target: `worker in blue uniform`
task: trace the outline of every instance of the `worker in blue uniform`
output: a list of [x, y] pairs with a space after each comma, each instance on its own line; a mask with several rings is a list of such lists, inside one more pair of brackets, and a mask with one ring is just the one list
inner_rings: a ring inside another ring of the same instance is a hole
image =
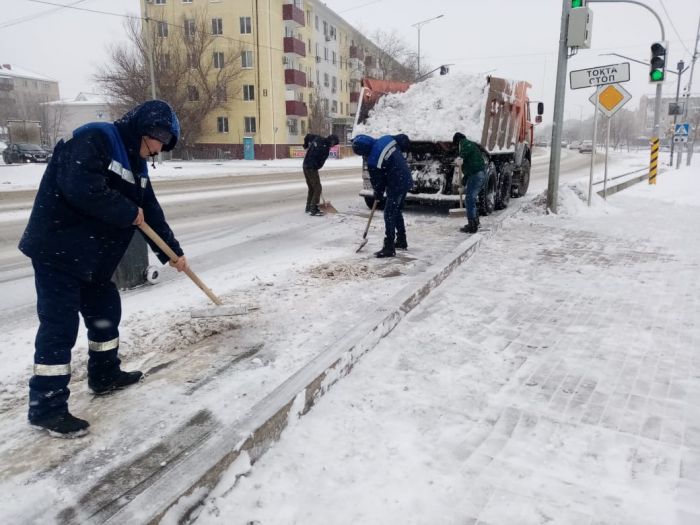
[[[86, 434], [89, 423], [72, 415], [68, 409], [71, 351], [77, 339], [80, 313], [87, 329], [88, 343], [88, 386], [95, 394], [103, 394], [137, 383], [144, 375], [139, 371], [124, 372], [120, 366], [119, 349], [120, 295], [111, 278], [139, 225], [146, 222], [160, 235], [179, 258], [171, 263], [179, 272], [188, 269], [187, 259], [166, 220], [154, 193], [148, 174], [146, 159], [175, 148], [180, 132], [179, 121], [170, 105], [161, 100], [152, 100], [138, 106], [113, 123], [90, 123], [76, 129], [70, 138], [58, 142], [41, 181], [27, 226], [19, 243], [19, 249], [32, 260], [35, 276], [39, 325], [35, 341], [34, 370], [29, 383], [29, 423], [58, 437], [75, 437]], [[170, 259], [151, 241], [146, 239], [163, 264]]]
[[[365, 157], [374, 193], [375, 200], [384, 202], [385, 239], [382, 249], [374, 253], [377, 258], [392, 257], [396, 255], [395, 248], [408, 249], [405, 225], [402, 211], [404, 206], [407, 192], [412, 188], [413, 182], [410, 169], [401, 151], [408, 151], [410, 144], [409, 138], [403, 134], [394, 136], [388, 135], [375, 139], [367, 135], [357, 135], [352, 142], [352, 147], [354, 152]], [[386, 199], [383, 198], [386, 190]]]

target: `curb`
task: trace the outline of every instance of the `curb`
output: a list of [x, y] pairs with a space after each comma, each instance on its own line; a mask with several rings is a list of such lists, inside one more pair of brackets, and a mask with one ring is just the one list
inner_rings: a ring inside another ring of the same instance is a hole
[[101, 480], [78, 504], [59, 511], [62, 523], [103, 523], [112, 524], [135, 523], [178, 523], [189, 519], [212, 492], [230, 467], [234, 467], [236, 477], [225, 480], [229, 487], [235, 485], [235, 479], [249, 471], [251, 467], [280, 437], [283, 430], [291, 423], [311, 410], [314, 404], [338, 381], [350, 373], [362, 356], [374, 348], [410, 312], [459, 266], [476, 252], [483, 241], [495, 235], [505, 220], [518, 212], [521, 206], [512, 206], [496, 215], [488, 231], [471, 236], [429, 268], [423, 275], [410, 280], [404, 287], [358, 323], [344, 335], [324, 347], [323, 351], [250, 409], [245, 416], [232, 424], [222, 425], [206, 410], [199, 413], [184, 427], [176, 431], [138, 461], [127, 466]]

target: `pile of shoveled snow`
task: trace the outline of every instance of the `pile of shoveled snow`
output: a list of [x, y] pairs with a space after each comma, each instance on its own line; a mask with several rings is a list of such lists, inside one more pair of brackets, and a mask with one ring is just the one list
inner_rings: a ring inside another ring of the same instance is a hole
[[451, 141], [453, 134], [459, 131], [472, 140], [480, 142], [483, 128], [483, 111], [485, 107], [488, 85], [485, 77], [472, 75], [441, 75], [413, 85], [404, 93], [388, 94], [380, 98], [365, 123], [356, 125], [352, 135], [366, 134], [376, 137], [383, 135], [405, 133], [411, 140], [432, 141]]

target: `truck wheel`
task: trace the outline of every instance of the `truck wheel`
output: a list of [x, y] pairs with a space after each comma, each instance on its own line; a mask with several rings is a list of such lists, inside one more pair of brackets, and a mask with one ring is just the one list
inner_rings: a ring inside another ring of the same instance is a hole
[[518, 183], [516, 187], [513, 188], [512, 195], [515, 199], [516, 198], [524, 196], [527, 192], [529, 186], [531, 165], [529, 159], [523, 159], [517, 178]]
[[496, 192], [496, 177], [492, 170], [488, 170], [489, 176], [486, 183], [486, 187], [481, 192], [479, 196], [479, 209], [480, 215], [485, 216], [489, 215], [495, 210]]
[[160, 268], [156, 266], [148, 266], [145, 271], [145, 278], [147, 282], [152, 285], [156, 284], [160, 281], [161, 275]]
[[501, 184], [497, 192], [496, 197], [495, 208], [499, 210], [507, 208], [511, 195], [511, 191], [513, 168], [513, 164], [509, 163], [504, 165], [501, 171]]

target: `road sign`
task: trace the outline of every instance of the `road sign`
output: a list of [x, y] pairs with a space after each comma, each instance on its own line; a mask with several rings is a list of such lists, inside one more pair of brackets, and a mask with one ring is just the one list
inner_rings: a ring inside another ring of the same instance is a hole
[[689, 132], [689, 123], [683, 123], [681, 124], [677, 124], [675, 125], [673, 141], [676, 143], [681, 142], [688, 142]]
[[630, 70], [629, 63], [617, 64], [602, 66], [582, 70], [570, 71], [570, 83], [571, 89], [578, 89], [629, 81], [630, 79]]
[[610, 117], [629, 101], [632, 97], [630, 93], [624, 89], [621, 85], [614, 84], [610, 84], [594, 93], [589, 99], [596, 106], [596, 95], [598, 95], [598, 107], [600, 111], [608, 117]]

